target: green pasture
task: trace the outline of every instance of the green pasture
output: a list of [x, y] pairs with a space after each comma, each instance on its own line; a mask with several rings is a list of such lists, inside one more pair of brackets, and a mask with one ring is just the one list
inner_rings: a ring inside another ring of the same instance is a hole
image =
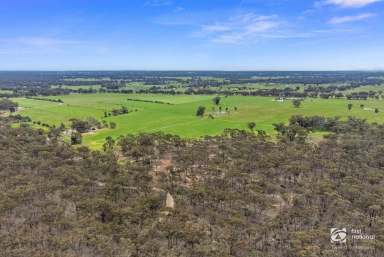
[[[173, 96], [169, 95], [139, 94], [73, 94], [60, 97], [65, 103], [58, 103], [21, 98], [14, 99], [20, 106], [19, 114], [30, 116], [35, 121], [58, 125], [62, 122], [68, 126], [70, 118], [81, 118], [94, 117], [101, 121], [114, 122], [118, 125], [116, 129], [105, 129], [92, 133], [84, 135], [84, 143], [92, 147], [100, 147], [107, 136], [117, 137], [129, 133], [152, 132], [161, 131], [178, 135], [189, 138], [219, 134], [226, 128], [235, 128], [246, 129], [247, 123], [253, 121], [257, 124], [256, 129], [264, 130], [268, 133], [274, 133], [272, 123], [287, 122], [292, 115], [298, 114], [310, 116], [315, 115], [348, 117], [353, 116], [365, 118], [369, 121], [382, 123], [384, 119], [384, 101], [378, 100], [356, 101], [349, 101], [341, 99], [306, 99], [300, 108], [294, 108], [290, 100], [283, 102], [277, 102], [271, 97], [254, 97], [236, 96], [222, 97], [222, 113], [219, 112], [217, 107], [213, 110], [214, 105], [212, 101], [213, 96], [203, 95], [181, 95]], [[125, 105], [132, 113], [104, 118], [104, 113]], [[195, 117], [197, 106], [206, 106], [206, 114], [204, 118]], [[161, 104], [126, 100], [129, 98], [134, 99], [160, 101], [172, 104]], [[347, 108], [349, 102], [353, 104], [351, 112]], [[380, 112], [374, 114], [374, 108], [379, 108]], [[214, 115], [214, 119], [208, 118], [209, 114]], [[360, 108], [360, 104], [364, 104], [364, 108]], [[229, 112], [224, 112], [227, 107]], [[237, 111], [233, 110], [237, 106]]]
[[12, 94], [13, 92], [14, 91], [4, 89], [0, 89], [0, 94]]
[[348, 93], [359, 92], [367, 92], [371, 91], [378, 92], [383, 92], [384, 87], [382, 86], [384, 85], [370, 85], [366, 86], [362, 86], [345, 91]]
[[53, 88], [61, 88], [65, 89], [80, 90], [86, 90], [93, 89], [97, 90], [101, 88], [101, 85], [83, 85], [79, 86], [67, 85], [54, 85], [50, 87]]

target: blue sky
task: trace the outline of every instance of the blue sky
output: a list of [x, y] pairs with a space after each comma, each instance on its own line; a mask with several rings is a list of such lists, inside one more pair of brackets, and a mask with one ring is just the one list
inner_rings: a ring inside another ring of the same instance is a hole
[[111, 70], [115, 69], [174, 70], [335, 70], [358, 69], [384, 69], [384, 1], [376, 0], [140, 0], [0, 0], [0, 70]]

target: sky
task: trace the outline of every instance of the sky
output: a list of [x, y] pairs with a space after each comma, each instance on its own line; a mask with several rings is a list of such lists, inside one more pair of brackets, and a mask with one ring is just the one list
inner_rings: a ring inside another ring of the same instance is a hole
[[140, 0], [0, 0], [0, 70], [384, 70], [384, 0]]

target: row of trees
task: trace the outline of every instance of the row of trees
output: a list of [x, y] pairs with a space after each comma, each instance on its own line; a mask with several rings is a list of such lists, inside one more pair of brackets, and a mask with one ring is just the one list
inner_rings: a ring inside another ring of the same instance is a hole
[[27, 97], [25, 98], [36, 100], [45, 101], [59, 103], [64, 103], [62, 99], [55, 99], [47, 98], [31, 97]]
[[[353, 107], [353, 104], [352, 103], [348, 103], [347, 107], [349, 111], [351, 111]], [[374, 113], [378, 113], [381, 111], [377, 108], [375, 108], [373, 109]], [[363, 109], [365, 109], [365, 105], [364, 104], [360, 104], [360, 108]], [[366, 110], [371, 110], [371, 108], [367, 108]]]
[[116, 109], [112, 109], [112, 111], [110, 112], [104, 112], [104, 117], [115, 116], [122, 115], [130, 113], [129, 112], [128, 108], [126, 106], [122, 106], [121, 108]]

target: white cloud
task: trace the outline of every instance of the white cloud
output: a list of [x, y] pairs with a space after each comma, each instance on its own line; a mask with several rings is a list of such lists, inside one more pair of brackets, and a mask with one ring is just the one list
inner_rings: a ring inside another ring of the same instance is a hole
[[0, 44], [15, 45], [25, 46], [32, 47], [48, 47], [52, 48], [55, 47], [59, 47], [71, 45], [79, 45], [84, 43], [85, 42], [75, 40], [71, 40], [63, 39], [48, 37], [42, 37], [36, 36], [38, 37], [27, 37], [5, 38], [0, 38]]
[[202, 26], [202, 30], [205, 32], [225, 32], [230, 31], [233, 29], [230, 26], [218, 24], [215, 24], [211, 25], [204, 25]]
[[184, 9], [186, 8], [180, 6], [176, 7], [173, 11], [176, 13], [182, 12], [186, 10]]
[[12, 55], [35, 54], [40, 54], [55, 53], [64, 51], [70, 49], [75, 49], [79, 48], [86, 46], [89, 50], [89, 46], [88, 42], [67, 39], [63, 39], [51, 37], [26, 37], [4, 38], [0, 38], [0, 55]]
[[201, 26], [200, 34], [209, 38], [214, 42], [218, 43], [233, 44], [242, 43], [246, 41], [253, 40], [262, 37], [267, 33], [270, 33], [274, 30], [278, 29], [281, 24], [277, 16], [273, 15], [269, 16], [263, 16], [252, 13], [246, 13], [232, 17], [225, 21], [208, 24]]
[[325, 3], [326, 4], [336, 5], [339, 6], [344, 7], [348, 7], [357, 8], [372, 4], [378, 2], [383, 1], [381, 0], [326, 0]]
[[331, 18], [328, 22], [332, 24], [339, 24], [352, 22], [364, 20], [368, 19], [376, 15], [373, 14], [371, 13], [364, 13], [362, 14], [350, 16], [345, 16], [335, 17]]
[[154, 7], [167, 6], [172, 5], [173, 1], [171, 0], [150, 0], [146, 2], [145, 5]]

